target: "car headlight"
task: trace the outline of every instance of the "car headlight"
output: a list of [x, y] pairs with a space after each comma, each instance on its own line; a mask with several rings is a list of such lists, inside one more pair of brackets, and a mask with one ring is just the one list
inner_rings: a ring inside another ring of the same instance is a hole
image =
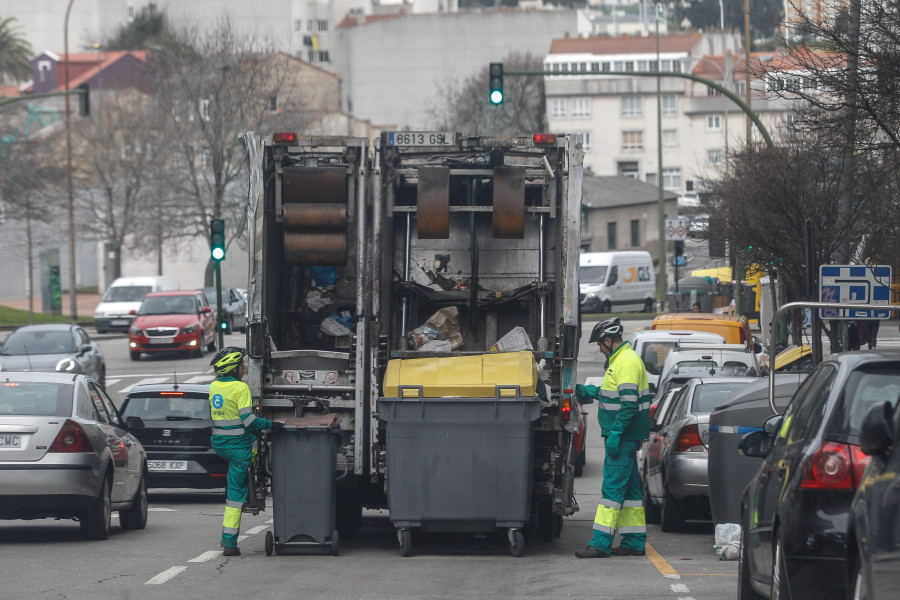
[[56, 371], [60, 371], [71, 372], [76, 369], [77, 363], [74, 359], [70, 358], [64, 358], [59, 361], [56, 366]]
[[137, 335], [142, 335], [142, 331], [140, 328], [136, 327], [130, 327], [129, 330], [129, 334], [139, 336]]
[[198, 324], [194, 324], [183, 328], [181, 330], [181, 334], [189, 334], [194, 333], [198, 330], [199, 326]]
[[587, 297], [592, 298], [596, 297], [597, 295], [597, 293], [592, 293], [594, 292], [587, 294]]

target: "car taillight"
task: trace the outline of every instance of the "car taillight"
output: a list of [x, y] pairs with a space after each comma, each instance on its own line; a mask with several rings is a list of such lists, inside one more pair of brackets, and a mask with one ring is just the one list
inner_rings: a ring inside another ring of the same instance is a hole
[[657, 404], [652, 404], [649, 411], [649, 416], [651, 420], [653, 420], [657, 411], [659, 405]]
[[571, 397], [564, 396], [562, 399], [561, 408], [560, 406], [561, 415], [564, 420], [569, 420], [571, 415], [572, 406], [572, 402]]
[[67, 419], [53, 443], [48, 451], [50, 453], [81, 452], [92, 452], [93, 450], [90, 440], [80, 425], [71, 419]]
[[815, 452], [809, 462], [800, 484], [801, 489], [854, 490], [860, 481], [868, 459], [857, 446], [833, 442], [824, 442]]
[[688, 424], [682, 428], [678, 435], [675, 445], [674, 451], [679, 452], [696, 452], [707, 451], [703, 445], [699, 433], [699, 427], [695, 424]]

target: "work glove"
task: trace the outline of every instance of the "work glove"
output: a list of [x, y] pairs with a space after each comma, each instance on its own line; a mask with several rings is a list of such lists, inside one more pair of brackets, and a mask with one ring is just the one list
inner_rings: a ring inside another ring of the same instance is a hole
[[285, 428], [284, 423], [276, 421], [273, 421], [271, 430], [273, 434], [282, 432]]
[[590, 393], [589, 389], [592, 388], [596, 389], [596, 386], [588, 386], [577, 384], [575, 387], [575, 393], [576, 399], [580, 401], [582, 405], [583, 404], [592, 404], [594, 399], [593, 395]]
[[605, 445], [607, 457], [608, 456], [613, 459], [619, 458], [620, 450], [620, 435], [616, 433], [612, 433], [607, 437]]

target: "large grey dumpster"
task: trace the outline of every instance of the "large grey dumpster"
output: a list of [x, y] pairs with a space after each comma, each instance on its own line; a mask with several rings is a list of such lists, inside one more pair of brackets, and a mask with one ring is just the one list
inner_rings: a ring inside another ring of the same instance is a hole
[[333, 428], [336, 423], [333, 414], [315, 417], [286, 419], [284, 431], [272, 436], [272, 454], [271, 458], [272, 484], [273, 530], [266, 533], [266, 555], [288, 553], [327, 553], [338, 555], [339, 541], [335, 525], [336, 453], [340, 437]]
[[411, 545], [410, 528], [417, 527], [425, 531], [482, 533], [508, 528], [511, 554], [518, 556], [524, 547], [521, 529], [529, 518], [531, 494], [533, 441], [532, 422], [540, 418], [540, 402], [537, 397], [501, 396], [501, 389], [519, 386], [497, 386], [496, 396], [485, 398], [453, 397], [421, 398], [421, 387], [417, 385], [420, 396], [416, 397], [382, 398], [378, 399], [378, 414], [387, 424], [387, 491], [390, 520], [397, 526], [402, 555], [407, 556]]
[[[710, 416], [710, 433], [708, 467], [709, 495], [713, 520], [716, 524], [725, 523], [740, 523], [740, 501], [743, 491], [759, 468], [762, 459], [746, 457], [737, 448], [743, 436], [752, 431], [761, 430], [763, 422], [773, 414], [768, 403], [768, 378], [761, 378], [756, 382], [748, 385], [726, 402], [716, 407]], [[793, 394], [808, 374], [802, 373], [792, 373], [775, 375], [775, 405], [782, 413]]]

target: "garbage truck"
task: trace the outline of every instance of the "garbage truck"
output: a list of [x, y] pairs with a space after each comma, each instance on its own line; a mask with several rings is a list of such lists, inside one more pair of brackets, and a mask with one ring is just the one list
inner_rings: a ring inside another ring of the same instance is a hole
[[[245, 377], [259, 413], [272, 420], [329, 415], [337, 420], [335, 522], [343, 537], [360, 529], [362, 509], [401, 506], [430, 482], [419, 480], [391, 485], [409, 464], [396, 420], [407, 399], [430, 411], [436, 406], [427, 402], [439, 395], [444, 417], [456, 430], [480, 430], [490, 437], [493, 428], [467, 421], [484, 418], [462, 388], [443, 389], [440, 382], [479, 380], [478, 396], [517, 402], [526, 418], [520, 461], [501, 465], [495, 475], [528, 486], [514, 522], [500, 515], [445, 522], [450, 531], [510, 527], [511, 552], [521, 548], [520, 524], [526, 535], [548, 541], [559, 534], [563, 517], [578, 511], [574, 493], [573, 436], [579, 428], [574, 393], [579, 337], [578, 276], [583, 152], [573, 138], [546, 134], [511, 137], [475, 137], [449, 132], [385, 132], [378, 138], [306, 136], [284, 131], [259, 140], [249, 133], [242, 136], [251, 170], [248, 208], [249, 276], [248, 364]], [[263, 443], [254, 479], [257, 511], [265, 508], [269, 456]], [[421, 433], [415, 451], [425, 457], [431, 450], [434, 421], [411, 426]], [[406, 521], [397, 527], [402, 551], [411, 526], [427, 526], [443, 521], [439, 513], [425, 523]], [[531, 367], [522, 370], [520, 357], [497, 368], [498, 357], [525, 354]], [[464, 443], [479, 445], [479, 436], [471, 434]], [[481, 455], [500, 450], [488, 444]]]

